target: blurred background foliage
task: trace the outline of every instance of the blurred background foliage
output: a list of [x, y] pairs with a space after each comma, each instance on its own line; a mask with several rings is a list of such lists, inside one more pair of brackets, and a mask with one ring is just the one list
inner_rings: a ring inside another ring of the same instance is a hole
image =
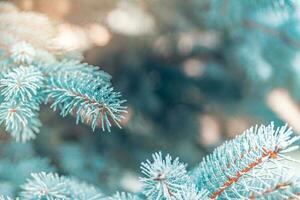
[[[43, 128], [40, 135], [33, 143], [32, 154], [48, 158], [42, 168], [51, 170], [49, 163], [55, 166], [60, 173], [76, 176], [83, 180], [101, 186], [107, 194], [119, 189], [136, 192], [141, 188], [138, 178], [139, 163], [156, 151], [161, 150], [175, 156], [180, 156], [181, 160], [188, 163], [190, 168], [196, 165], [202, 157], [226, 139], [233, 137], [254, 124], [274, 121], [278, 124], [288, 123], [300, 134], [299, 86], [300, 62], [300, 28], [298, 6], [291, 7], [275, 2], [273, 7], [256, 7], [255, 3], [244, 6], [236, 0], [185, 0], [84, 0], [10, 0], [22, 10], [42, 12], [50, 17], [57, 25], [57, 42], [66, 49], [84, 51], [84, 60], [90, 64], [97, 65], [112, 75], [113, 86], [127, 99], [128, 113], [122, 123], [123, 129], [113, 128], [111, 133], [103, 133], [99, 130], [92, 134], [87, 133], [93, 131], [85, 125], [76, 126], [73, 118], [63, 120], [57, 114], [50, 112], [47, 107], [42, 109]], [[5, 160], [8, 155], [2, 147], [0, 156]], [[15, 148], [10, 148], [11, 152], [16, 153]], [[2, 140], [8, 140], [3, 133]]]

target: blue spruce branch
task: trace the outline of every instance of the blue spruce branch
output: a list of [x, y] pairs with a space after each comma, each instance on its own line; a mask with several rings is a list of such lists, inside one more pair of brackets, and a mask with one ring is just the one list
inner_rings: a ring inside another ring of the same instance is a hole
[[[263, 125], [250, 128], [241, 135], [233, 140], [226, 142], [218, 148], [210, 155], [204, 158], [197, 169], [195, 171], [195, 179], [198, 187], [208, 189], [210, 198], [212, 199], [223, 198], [227, 198], [231, 199], [236, 198], [249, 198], [254, 194], [260, 194], [264, 188], [269, 188], [274, 178], [279, 179], [272, 173], [276, 170], [272, 169], [276, 166], [277, 170], [286, 171], [287, 166], [284, 161], [291, 159], [284, 154], [298, 148], [298, 146], [292, 144], [298, 140], [299, 140], [299, 136], [293, 136], [293, 132], [286, 126], [275, 128], [272, 122], [270, 125], [266, 126]], [[254, 187], [248, 187], [252, 185]]]
[[[0, 74], [0, 92], [1, 96], [0, 107], [0, 123], [4, 124], [6, 131], [10, 133], [17, 141], [25, 142], [36, 137], [40, 130], [39, 129], [41, 125], [38, 115], [40, 104], [44, 102], [49, 103], [54, 110], [59, 109], [61, 116], [72, 115], [76, 118], [76, 122], [82, 122], [90, 125], [94, 131], [96, 127], [110, 131], [113, 124], [119, 127], [124, 113], [126, 113], [125, 100], [120, 100], [121, 96], [119, 92], [115, 92], [112, 87], [110, 82], [111, 76], [98, 68], [81, 62], [77, 56], [73, 56], [73, 54], [55, 49], [51, 43], [45, 42], [53, 39], [55, 30], [49, 20], [44, 16], [38, 14], [22, 12], [22, 13], [16, 11], [12, 13], [5, 11], [14, 8], [5, 3], [1, 3], [0, 6], [4, 11], [1, 15], [0, 24], [0, 50], [4, 52], [2, 57], [0, 57], [3, 68]], [[27, 32], [29, 28], [39, 27], [37, 26], [45, 26], [44, 30], [36, 29], [41, 32], [35, 37], [30, 37]], [[29, 17], [33, 17], [33, 14], [36, 20], [29, 21]], [[24, 23], [28, 26], [24, 28]]]
[[258, 199], [276, 200], [279, 199], [300, 199], [300, 177], [296, 176], [291, 172], [295, 171], [288, 165], [294, 160], [284, 154], [299, 149], [297, 145], [292, 144], [298, 140], [300, 136], [294, 136], [290, 128], [286, 126], [276, 127], [272, 123], [266, 126], [263, 125], [250, 128], [234, 139], [226, 142], [215, 150], [209, 155], [193, 170], [188, 172], [184, 163], [180, 162], [178, 158], [173, 159], [168, 153], [165, 158], [161, 152], [154, 153], [151, 160], [141, 163], [141, 171], [144, 176], [139, 179], [143, 185], [143, 189], [137, 194], [132, 194], [124, 192], [118, 192], [114, 195], [110, 197], [105, 196], [100, 189], [72, 178], [61, 176], [55, 173], [33, 173], [26, 183], [22, 185], [20, 195], [21, 199], [28, 200], [44, 199], [49, 200], [57, 199], [100, 200], [104, 199], [119, 200], [140, 200], [144, 199], [165, 200], [180, 200], [245, 199], [253, 200]]

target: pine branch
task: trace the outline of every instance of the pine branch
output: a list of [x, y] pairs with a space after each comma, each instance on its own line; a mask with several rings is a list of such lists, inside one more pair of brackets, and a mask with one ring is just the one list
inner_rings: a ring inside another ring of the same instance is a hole
[[62, 177], [59, 177], [58, 174], [53, 174], [51, 173], [47, 174], [43, 172], [35, 174], [30, 175], [32, 178], [27, 180], [27, 183], [22, 187], [23, 191], [20, 196], [25, 199], [44, 199], [44, 198], [48, 200], [57, 199], [70, 199], [69, 197], [67, 181]]
[[25, 105], [23, 102], [10, 101], [1, 103], [0, 108], [0, 124], [5, 123], [6, 131], [11, 133], [12, 136], [18, 141], [24, 142], [35, 138], [37, 133], [39, 132], [39, 128], [41, 125], [41, 123], [38, 117], [38, 113], [39, 109], [38, 104], [35, 102], [27, 102]]
[[63, 75], [67, 75], [80, 78], [80, 77], [84, 76], [90, 78], [88, 79], [93, 79], [100, 85], [110, 85], [111, 76], [107, 73], [101, 70], [100, 69], [99, 67], [95, 66], [88, 65], [87, 63], [82, 63], [78, 60], [75, 60], [65, 59], [63, 60], [58, 62], [44, 63], [40, 63], [39, 62], [38, 67], [43, 73], [46, 77], [53, 77]]
[[[235, 139], [230, 141], [226, 142], [203, 160], [196, 171], [196, 179], [198, 187], [203, 188], [208, 188], [210, 199], [225, 198], [242, 198], [253, 193], [259, 193], [264, 188], [268, 188], [270, 179], [265, 180], [264, 173], [268, 175], [272, 174], [274, 163], [281, 171], [288, 167], [281, 161], [288, 159], [284, 154], [297, 148], [297, 146], [291, 146], [295, 141], [299, 140], [299, 136], [292, 136], [292, 131], [285, 126], [275, 129], [273, 124], [270, 125], [251, 128], [246, 131]], [[261, 184], [261, 187], [255, 188], [248, 188], [249, 182], [254, 180], [257, 181], [255, 185]], [[261, 170], [263, 173], [259, 175]]]
[[161, 152], [152, 155], [153, 161], [147, 160], [141, 164], [141, 169], [144, 176], [139, 179], [144, 185], [143, 189], [140, 194], [131, 194], [123, 192], [118, 192], [111, 197], [106, 197], [96, 188], [87, 184], [79, 182], [76, 179], [59, 176], [57, 174], [41, 172], [32, 174], [32, 177], [22, 186], [21, 197], [25, 199], [45, 199], [50, 200], [55, 199], [60, 200], [64, 199], [93, 200], [103, 199], [122, 200], [157, 199], [166, 200], [197, 200], [220, 199], [248, 199], [252, 200], [257, 199], [299, 199], [300, 191], [300, 178], [293, 176], [290, 172], [292, 171], [287, 162], [291, 159], [284, 154], [295, 150], [299, 147], [291, 145], [300, 138], [292, 135], [292, 131], [285, 126], [275, 128], [273, 124], [266, 126], [262, 126], [248, 129], [245, 133], [237, 137], [233, 140], [226, 142], [214, 151], [211, 155], [207, 156], [193, 172], [188, 175], [185, 164], [181, 163], [178, 158], [173, 160], [169, 154], [164, 159]]
[[1, 94], [5, 97], [4, 100], [7, 101], [11, 100], [20, 101], [24, 102], [32, 100], [35, 96], [37, 96], [38, 91], [42, 86], [43, 88], [43, 75], [36, 67], [32, 66], [20, 66], [19, 68], [15, 68], [6, 73], [2, 74], [3, 78], [0, 79], [0, 86]]
[[118, 127], [122, 118], [122, 114], [126, 112], [126, 107], [121, 105], [126, 101], [119, 100], [120, 94], [116, 92], [109, 86], [99, 87], [98, 83], [89, 77], [88, 76], [76, 77], [71, 77], [71, 76], [62, 74], [58, 76], [49, 78], [45, 91], [48, 96], [46, 101], [53, 100], [51, 107], [55, 110], [58, 108], [61, 110], [61, 115], [65, 116], [69, 114], [76, 114], [76, 121], [89, 124], [92, 126], [93, 130], [97, 127], [102, 127], [103, 130], [107, 129], [110, 132], [111, 122], [114, 122]]
[[147, 161], [142, 163], [141, 166], [142, 173], [146, 176], [141, 178], [140, 177], [140, 181], [144, 183], [145, 187], [143, 192], [147, 198], [154, 199], [165, 199], [169, 200], [176, 199], [177, 195], [177, 191], [181, 189], [184, 185], [190, 182], [190, 178], [187, 174], [186, 165], [180, 162], [178, 158], [172, 161], [172, 157], [169, 155], [167, 155], [164, 160], [161, 152], [153, 154], [153, 162]]
[[300, 199], [300, 181], [298, 180], [293, 180], [280, 182], [275, 179], [271, 179], [274, 180], [275, 180], [276, 184], [273, 185], [273, 186], [266, 189], [257, 194], [253, 194], [250, 196], [249, 197], [250, 200], [261, 199], [274, 199], [279, 197], [279, 196], [283, 199]]
[[85, 183], [78, 182], [76, 179], [69, 178], [61, 176], [61, 177], [57, 174], [41, 172], [42, 173], [34, 173], [31, 175], [31, 179], [28, 179], [26, 185], [25, 183], [22, 187], [21, 197], [25, 199], [39, 199], [54, 200], [52, 199], [61, 200], [69, 200], [67, 199], [74, 200], [72, 199], [81, 200], [97, 200], [102, 198], [102, 193], [96, 188]]
[[[5, 122], [6, 131], [10, 132], [13, 137], [18, 141], [24, 142], [31, 139], [35, 138], [35, 134], [39, 132], [39, 128], [41, 124], [38, 118], [39, 105], [43, 96], [43, 95], [38, 96], [38, 91], [42, 88], [44, 83], [42, 73], [38, 69], [33, 66], [29, 66], [21, 65], [20, 67], [11, 69], [1, 73], [2, 77], [0, 80], [0, 91], [2, 96], [3, 94], [4, 100], [0, 106], [0, 123]], [[15, 60], [13, 61], [23, 64], [30, 64], [31, 60], [29, 53], [19, 50], [19, 47], [22, 46], [25, 48], [31, 47], [23, 43], [19, 45], [15, 45], [13, 53]]]
[[[126, 113], [126, 107], [122, 105], [125, 101], [120, 99], [120, 93], [114, 92], [110, 82], [111, 76], [98, 68], [81, 62], [79, 57], [72, 52], [62, 51], [54, 47], [55, 28], [47, 17], [39, 14], [28, 12], [19, 12], [17, 8], [13, 9], [9, 4], [0, 2], [0, 7], [3, 11], [0, 15], [0, 52], [1, 56], [0, 65], [4, 67], [0, 73], [0, 92], [3, 97], [0, 114], [0, 122], [5, 123], [6, 129], [16, 140], [24, 142], [34, 138], [39, 131], [40, 123], [38, 117], [39, 105], [44, 101], [51, 101], [54, 109], [60, 108], [63, 116], [70, 114], [75, 116], [77, 123], [82, 122], [91, 125], [93, 130], [97, 127], [110, 131], [112, 123], [120, 127], [120, 122], [123, 117], [122, 114]], [[33, 33], [32, 30], [39, 30]]]
[[208, 198], [208, 191], [205, 189], [203, 189], [199, 191], [195, 184], [193, 183], [188, 183], [183, 186], [182, 187], [179, 191], [177, 197], [178, 200], [207, 200]]

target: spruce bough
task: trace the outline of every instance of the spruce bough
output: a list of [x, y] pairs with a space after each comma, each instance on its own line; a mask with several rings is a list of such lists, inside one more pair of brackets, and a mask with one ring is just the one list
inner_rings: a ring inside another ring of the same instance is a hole
[[[152, 159], [142, 163], [141, 168], [142, 175], [139, 179], [143, 185], [143, 190], [136, 194], [132, 194], [124, 192], [118, 192], [114, 195], [109, 197], [103, 194], [100, 189], [88, 184], [80, 182], [76, 179], [59, 175], [52, 172], [42, 172], [32, 173], [25, 184], [21, 185], [20, 199], [31, 200], [43, 199], [52, 200], [76, 199], [81, 200], [107, 199], [114, 200], [187, 200], [232, 199], [300, 199], [300, 178], [293, 173], [295, 170], [290, 167], [291, 162], [295, 161], [286, 154], [299, 148], [295, 144], [300, 138], [294, 135], [291, 129], [286, 126], [276, 127], [272, 124], [252, 127], [234, 139], [227, 141], [202, 160], [198, 166], [188, 172], [187, 165], [179, 161], [179, 157], [174, 159], [168, 154], [165, 156], [160, 152], [153, 154]], [[10, 199], [3, 196], [2, 199]]]
[[[260, 125], [249, 129], [234, 139], [225, 143], [203, 159], [198, 166], [191, 170], [177, 158], [173, 159], [170, 155], [163, 156], [161, 152], [154, 153], [151, 159], [142, 163], [140, 180], [143, 185], [143, 190], [136, 194], [118, 192], [109, 197], [104, 194], [101, 189], [73, 178], [57, 174], [48, 160], [37, 158], [24, 159], [16, 158], [3, 160], [1, 166], [8, 166], [5, 172], [7, 186], [17, 193], [18, 199], [33, 200], [41, 199], [54, 200], [74, 199], [79, 200], [96, 200], [100, 199], [121, 200], [139, 200], [143, 199], [168, 200], [244, 199], [300, 199], [300, 178], [293, 174], [290, 165], [294, 160], [286, 154], [299, 148], [295, 144], [299, 139], [288, 126], [276, 127], [272, 123], [266, 126]], [[119, 126], [126, 108], [120, 94], [114, 91], [110, 82], [111, 77], [97, 67], [91, 66], [81, 61], [80, 54], [56, 49], [51, 43], [54, 37], [53, 28], [50, 21], [44, 16], [34, 13], [18, 12], [17, 8], [3, 1], [0, 5], [0, 64], [1, 68], [0, 77], [0, 122], [4, 125], [7, 132], [18, 141], [25, 142], [35, 138], [42, 125], [38, 117], [41, 103], [49, 104], [54, 110], [58, 110], [62, 116], [72, 115], [76, 118], [76, 122], [82, 122], [90, 125], [93, 129], [97, 127], [109, 131], [113, 124]], [[250, 3], [231, 0], [233, 1], [212, 1], [212, 7], [207, 16], [213, 22], [220, 21], [220, 17], [215, 15], [221, 9], [224, 15], [220, 23], [210, 23], [217, 25], [216, 29], [228, 29], [233, 26], [242, 30], [254, 27], [275, 34], [255, 22], [260, 17], [245, 12], [249, 7], [254, 10], [262, 9], [292, 7], [292, 1], [288, 0], [280, 1], [254, 1]], [[240, 55], [236, 55], [236, 62], [242, 62], [252, 66], [259, 66], [265, 62], [252, 63], [261, 54], [252, 54], [249, 61], [248, 53], [245, 57], [243, 53], [248, 51], [247, 47]], [[295, 45], [288, 35], [274, 34], [290, 45]], [[2, 195], [0, 199], [7, 200], [15, 198]], [[19, 165], [12, 170], [8, 170], [15, 163]], [[32, 172], [25, 182], [29, 168]], [[257, 77], [264, 73], [254, 73], [253, 77]], [[228, 31], [228, 35], [234, 35], [239, 34]], [[243, 13], [247, 13], [249, 18], [244, 18]], [[249, 42], [255, 41], [250, 38]]]
[[[113, 124], [119, 127], [124, 113], [126, 113], [126, 108], [119, 92], [115, 92], [110, 82], [111, 76], [97, 67], [86, 64], [82, 62], [80, 53], [66, 51], [55, 46], [55, 32], [54, 27], [50, 20], [42, 15], [35, 13], [18, 12], [17, 8], [8, 3], [2, 2], [0, 5], [1, 10], [0, 19], [0, 64], [1, 68], [0, 73], [0, 123], [4, 125], [7, 132], [17, 141], [25, 142], [29, 140], [34, 139], [39, 132], [42, 125], [39, 118], [40, 104], [49, 104], [53, 110], [58, 110], [62, 116], [71, 115], [75, 117], [77, 123], [81, 122], [90, 125], [94, 131], [98, 127], [104, 131], [106, 130], [110, 131]], [[38, 34], [27, 34], [35, 30]], [[44, 29], [38, 28], [40, 26], [45, 26]], [[16, 25], [20, 28], [15, 29]]]

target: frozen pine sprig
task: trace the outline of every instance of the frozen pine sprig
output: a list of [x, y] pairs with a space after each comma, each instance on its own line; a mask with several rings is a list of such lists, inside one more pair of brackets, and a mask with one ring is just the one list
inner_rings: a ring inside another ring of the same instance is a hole
[[152, 199], [165, 199], [169, 200], [176, 199], [177, 192], [181, 189], [181, 187], [190, 181], [189, 177], [186, 170], [186, 165], [180, 162], [178, 157], [172, 161], [172, 157], [168, 154], [164, 159], [161, 152], [157, 153], [153, 154], [153, 161], [148, 160], [142, 163], [141, 166], [142, 173], [145, 176], [140, 178], [141, 182], [143, 182], [144, 186], [143, 192], [147, 198]]
[[62, 111], [59, 113], [63, 116], [70, 114], [76, 116], [76, 121], [92, 125], [93, 131], [96, 127], [100, 127], [104, 130], [109, 130], [113, 123], [120, 127], [120, 123], [127, 108], [122, 105], [125, 101], [119, 99], [121, 95], [117, 92], [114, 92], [112, 87], [108, 85], [100, 86], [99, 88], [98, 82], [85, 75], [74, 77], [67, 74], [61, 74], [49, 78], [46, 88], [47, 97], [47, 101], [53, 102], [51, 106], [54, 110], [59, 109]]
[[[253, 188], [251, 194], [247, 197], [250, 199], [272, 200], [281, 199], [300, 199], [300, 178], [296, 176], [292, 173], [288, 171], [282, 171], [275, 168], [273, 168], [272, 173], [264, 171], [260, 172], [259, 172], [262, 180], [266, 182], [266, 183], [261, 182], [263, 181], [255, 181], [255, 179], [252, 180], [254, 181], [249, 181], [247, 187], [249, 188]], [[256, 192], [253, 192], [255, 188]], [[250, 193], [246, 194], [244, 195], [249, 195], [249, 194]], [[292, 168], [291, 171], [293, 171]]]
[[78, 180], [71, 178], [60, 176], [55, 173], [49, 173], [42, 172], [38, 173], [33, 173], [30, 179], [27, 180], [27, 183], [22, 186], [22, 190], [21, 195], [22, 199], [29, 200], [43, 199], [50, 200], [69, 200], [67, 199], [74, 200], [98, 200], [103, 198], [102, 192], [98, 189], [93, 186], [87, 184], [83, 182], [79, 182]]
[[74, 53], [58, 50], [56, 46], [52, 43], [55, 36], [55, 27], [50, 22], [47, 17], [38, 14], [15, 11], [10, 11], [11, 6], [6, 3], [0, 3], [0, 10], [2, 9], [0, 20], [0, 65], [2, 70], [0, 72], [0, 110], [0, 123], [4, 124], [6, 131], [10, 133], [17, 141], [25, 142], [34, 138], [39, 131], [40, 123], [38, 116], [40, 104], [44, 102], [51, 104], [53, 109], [60, 109], [61, 115], [65, 116], [69, 114], [75, 116], [77, 123], [82, 122], [88, 124], [95, 130], [96, 127], [110, 131], [113, 125], [120, 127], [120, 123], [127, 108], [123, 104], [125, 101], [121, 99], [120, 93], [114, 91], [110, 82], [111, 76], [97, 67], [81, 62], [81, 56], [74, 56]]
[[89, 79], [95, 81], [99, 85], [111, 85], [110, 80], [111, 80], [111, 76], [107, 73], [101, 70], [100, 69], [99, 67], [90, 65], [86, 63], [83, 63], [78, 60], [70, 59], [62, 59], [64, 60], [58, 62], [40, 63], [37, 65], [40, 70], [48, 77], [53, 77], [64, 74], [67, 75], [80, 78], [81, 77], [85, 76], [85, 78], [89, 77]]
[[19, 100], [24, 102], [32, 99], [33, 97], [37, 95], [38, 91], [42, 86], [43, 88], [43, 79], [44, 79], [43, 75], [38, 68], [37, 68], [33, 66], [19, 66], [21, 67], [11, 69], [11, 70], [7, 72], [2, 74], [3, 77], [0, 80], [0, 87], [1, 95], [5, 96], [4, 101], [8, 101], [12, 99]]
[[191, 183], [187, 183], [182, 186], [181, 189], [178, 190], [176, 199], [179, 200], [208, 200], [208, 191], [205, 189], [203, 189], [199, 190], [194, 183], [190, 182]]
[[20, 195], [21, 199], [30, 200], [42, 199], [51, 200], [73, 199], [80, 200], [100, 200], [104, 199], [115, 200], [140, 200], [144, 199], [165, 200], [181, 200], [246, 199], [252, 200], [259, 199], [273, 200], [282, 199], [300, 199], [300, 177], [293, 175], [294, 170], [290, 167], [289, 163], [294, 160], [284, 154], [297, 149], [297, 145], [293, 145], [300, 137], [294, 136], [291, 130], [286, 126], [274, 127], [273, 123], [266, 126], [263, 125], [248, 129], [241, 135], [217, 148], [212, 154], [203, 159], [198, 167], [188, 174], [186, 168], [185, 164], [180, 162], [178, 158], [174, 159], [168, 154], [164, 157], [161, 152], [155, 153], [152, 156], [153, 160], [147, 160], [141, 164], [141, 169], [143, 176], [139, 179], [143, 184], [143, 189], [136, 194], [132, 194], [124, 192], [118, 192], [114, 195], [110, 197], [104, 196], [98, 188], [81, 182], [76, 179], [43, 172], [39, 173], [33, 173], [32, 175], [23, 186]]
[[57, 174], [41, 172], [42, 173], [34, 173], [31, 175], [31, 179], [28, 179], [26, 185], [25, 183], [22, 187], [21, 197], [24, 199], [29, 200], [41, 199], [52, 200], [65, 200], [70, 199], [69, 196], [70, 195], [67, 187], [67, 183], [65, 179]]
[[10, 101], [4, 102], [0, 104], [0, 124], [4, 123], [6, 128], [7, 133], [8, 132], [18, 141], [24, 142], [35, 138], [37, 133], [39, 133], [39, 129], [41, 125], [41, 123], [38, 117], [39, 105], [35, 102], [28, 102], [26, 103], [14, 101]]
[[17, 68], [13, 68], [5, 71], [1, 73], [0, 84], [0, 93], [4, 98], [0, 106], [0, 123], [4, 123], [7, 131], [18, 141], [25, 142], [36, 137], [34, 136], [39, 132], [39, 128], [41, 125], [40, 121], [38, 117], [39, 105], [42, 101], [44, 94], [40, 93], [43, 87], [44, 83], [44, 79], [43, 75], [37, 67], [31, 66], [26, 66], [22, 65]]
[[194, 178], [199, 188], [206, 188], [209, 192], [209, 198], [214, 199], [224, 199], [249, 198], [254, 194], [260, 193], [264, 189], [268, 188], [272, 185], [274, 176], [278, 179], [280, 177], [276, 177], [277, 172], [283, 172], [288, 171], [288, 165], [285, 165], [285, 161], [290, 159], [284, 154], [298, 148], [297, 146], [292, 144], [299, 139], [299, 136], [294, 136], [292, 130], [286, 126], [278, 127], [274, 127], [273, 123], [270, 124], [264, 127], [264, 125], [253, 127], [245, 131], [242, 135], [238, 136], [233, 140], [225, 142], [222, 146], [218, 147], [211, 155], [206, 156], [195, 171], [193, 179]]
[[153, 162], [148, 160], [142, 163], [141, 166], [142, 174], [145, 174], [140, 179], [144, 186], [142, 192], [145, 196], [137, 196], [123, 192], [121, 193], [117, 192], [114, 196], [109, 199], [113, 200], [137, 200], [144, 199], [167, 200], [208, 200], [208, 192], [205, 188], [198, 189], [195, 184], [192, 180], [188, 175], [186, 169], [186, 164], [179, 162], [179, 158], [173, 159], [168, 153], [164, 158], [161, 152], [152, 154]]

